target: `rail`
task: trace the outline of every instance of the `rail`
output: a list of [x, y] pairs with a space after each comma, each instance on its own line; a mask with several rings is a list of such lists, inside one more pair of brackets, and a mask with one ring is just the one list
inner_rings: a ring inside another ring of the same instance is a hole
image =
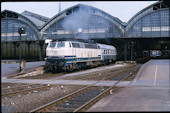
[[[44, 86], [39, 86], [35, 88], [23, 89], [19, 89], [25, 87], [35, 86], [33, 85], [31, 85], [29, 86], [28, 85], [26, 86], [17, 87], [13, 88], [15, 87], [11, 88], [7, 89], [7, 88], [3, 90], [13, 90], [15, 91], [4, 93], [1, 94], [1, 97], [8, 96], [16, 94], [18, 94], [31, 91], [41, 89], [48, 88], [52, 86], [50, 85], [44, 85], [46, 86], [42, 85]], [[13, 89], [18, 89], [20, 90], [16, 91]]]
[[[50, 112], [48, 111], [57, 112], [81, 112], [85, 111], [91, 106], [104, 96], [110, 92], [114, 93], [118, 91], [123, 87], [114, 86], [114, 85], [110, 87], [102, 86], [94, 86], [95, 84], [99, 82], [99, 81], [95, 83], [79, 90], [67, 95], [63, 97], [46, 104], [30, 111], [30, 113], [35, 112]], [[131, 73], [127, 75], [122, 78], [120, 78], [116, 84], [123, 80], [129, 79], [129, 77], [135, 74], [139, 68], [139, 67], [137, 68], [133, 68], [136, 70]]]

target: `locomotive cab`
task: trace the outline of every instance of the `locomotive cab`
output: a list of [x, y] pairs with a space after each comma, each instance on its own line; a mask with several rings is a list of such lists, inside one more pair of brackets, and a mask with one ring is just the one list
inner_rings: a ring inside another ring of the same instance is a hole
[[70, 56], [70, 53], [71, 55], [69, 48], [70, 50], [70, 46], [69, 42], [61, 41], [53, 41], [49, 42], [49, 43], [46, 49], [46, 58], [45, 65], [45, 69], [49, 71], [54, 70], [61, 69], [61, 66], [62, 68], [65, 64], [65, 56]]

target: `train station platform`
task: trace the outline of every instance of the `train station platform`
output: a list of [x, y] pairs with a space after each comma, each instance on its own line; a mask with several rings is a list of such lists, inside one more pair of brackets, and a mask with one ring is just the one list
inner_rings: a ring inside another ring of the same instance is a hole
[[170, 59], [158, 60], [154, 59], [156, 60], [151, 60], [144, 64], [139, 71], [136, 77], [129, 85], [130, 87], [125, 88], [121, 91], [113, 95], [111, 94], [103, 98], [90, 108], [89, 108], [87, 112], [104, 112], [123, 111], [170, 111], [170, 63]]
[[[19, 65], [19, 61], [17, 60], [1, 60], [1, 78], [4, 77], [9, 77], [10, 76], [18, 73], [18, 70], [17, 72]], [[34, 62], [26, 62], [25, 72], [26, 71], [42, 66], [45, 65], [45, 61], [38, 61]]]
[[5, 83], [20, 83], [33, 84], [31, 83], [38, 84], [49, 84], [54, 85], [52, 84], [61, 85], [87, 85], [102, 86], [111, 86], [115, 85], [120, 86], [129, 86], [127, 85], [131, 83], [130, 81], [120, 82], [118, 84], [118, 81], [98, 81], [82, 80], [56, 80], [52, 79], [54, 80], [48, 79], [49, 80], [45, 79], [44, 80], [42, 79], [12, 79], [2, 78], [2, 82]]
[[[107, 66], [99, 67], [86, 70], [83, 70], [79, 72], [72, 72], [74, 73], [65, 74], [61, 76], [55, 77], [51, 79], [25, 79], [19, 78], [21, 79], [12, 78], [2, 77], [2, 79], [1, 79], [3, 83], [26, 83], [31, 84], [29, 83], [42, 84], [53, 84], [70, 85], [90, 85], [95, 84], [97, 86], [112, 86], [116, 84], [118, 85], [124, 86], [131, 83], [129, 82], [131, 81], [122, 82], [118, 84], [117, 83], [119, 82], [117, 81], [98, 81], [82, 80], [63, 80], [63, 78], [73, 76], [78, 76], [76, 75], [91, 73], [99, 71], [111, 69], [116, 68], [122, 67], [127, 65], [125, 64], [114, 64], [116, 65], [111, 65]], [[31, 73], [30, 71], [29, 75]], [[33, 62], [32, 64], [34, 64]]]
[[133, 82], [132, 85], [149, 86], [161, 86], [161, 85], [165, 86], [170, 84], [170, 59], [168, 60], [158, 59], [156, 60], [151, 60], [146, 63], [141, 68]]

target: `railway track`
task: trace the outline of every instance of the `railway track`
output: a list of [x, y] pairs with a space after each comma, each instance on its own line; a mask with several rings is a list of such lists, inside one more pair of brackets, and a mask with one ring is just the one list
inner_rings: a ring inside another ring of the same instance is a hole
[[[117, 92], [118, 91], [124, 87], [112, 86], [110, 87], [106, 86], [95, 86], [96, 83], [92, 85], [90, 85], [72, 93], [67, 95], [63, 97], [46, 104], [30, 111], [31, 112], [83, 112], [85, 111], [89, 108], [104, 96], [109, 93], [113, 94]], [[125, 75], [121, 77], [117, 78], [118, 80], [116, 84], [117, 84], [121, 81], [126, 80], [130, 80], [130, 78], [134, 78], [130, 76], [132, 76], [138, 71], [139, 67], [137, 69], [136, 66], [134, 71], [134, 67], [130, 70], [132, 71], [129, 75], [129, 72], [123, 74], [125, 74]], [[101, 80], [109, 79], [108, 76]], [[113, 75], [111, 79], [112, 79], [117, 76]], [[119, 74], [121, 73], [116, 73]]]
[[100, 99], [105, 95], [110, 92], [111, 88], [112, 90], [112, 92], [118, 91], [121, 87], [107, 87], [95, 86], [91, 85], [77, 91], [63, 97], [51, 102], [44, 105], [40, 107], [30, 111], [31, 112], [75, 112], [84, 111], [85, 108], [87, 111], [87, 107], [90, 107], [89, 104], [94, 103], [95, 100], [96, 102]]
[[23, 85], [15, 87], [5, 88], [1, 89], [1, 93], [2, 91], [1, 96], [1, 97], [15, 95], [15, 94], [19, 94], [28, 92], [36, 90], [43, 89], [51, 87], [51, 86], [47, 84], [41, 85], [43, 84], [39, 85], [41, 84], [32, 84], [28, 85]]
[[110, 74], [110, 76], [105, 77], [104, 80], [111, 80], [118, 81], [116, 80], [120, 81], [118, 80], [124, 81], [128, 81], [132, 80], [135, 76], [135, 75], [138, 71], [140, 68], [139, 64], [138, 66], [128, 68], [124, 70], [118, 71], [114, 73]]
[[96, 73], [96, 72], [88, 74], [80, 75], [76, 76], [66, 77], [63, 79], [68, 80], [100, 80], [104, 79], [107, 80], [104, 78], [108, 77], [107, 81], [108, 80], [110, 79], [111, 80], [110, 78], [116, 75], [118, 75], [125, 72], [129, 70], [133, 70], [136, 66], [132, 65], [131, 66], [120, 68], [110, 70], [110, 69], [105, 71], [99, 72]]

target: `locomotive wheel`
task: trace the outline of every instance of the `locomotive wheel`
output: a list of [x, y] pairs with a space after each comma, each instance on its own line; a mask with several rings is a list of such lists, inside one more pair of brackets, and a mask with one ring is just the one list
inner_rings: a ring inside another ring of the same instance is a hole
[[68, 69], [69, 72], [72, 72], [73, 70], [73, 66], [71, 64]]
[[82, 66], [81, 67], [81, 63], [77, 63], [76, 66], [76, 70], [80, 70]]

